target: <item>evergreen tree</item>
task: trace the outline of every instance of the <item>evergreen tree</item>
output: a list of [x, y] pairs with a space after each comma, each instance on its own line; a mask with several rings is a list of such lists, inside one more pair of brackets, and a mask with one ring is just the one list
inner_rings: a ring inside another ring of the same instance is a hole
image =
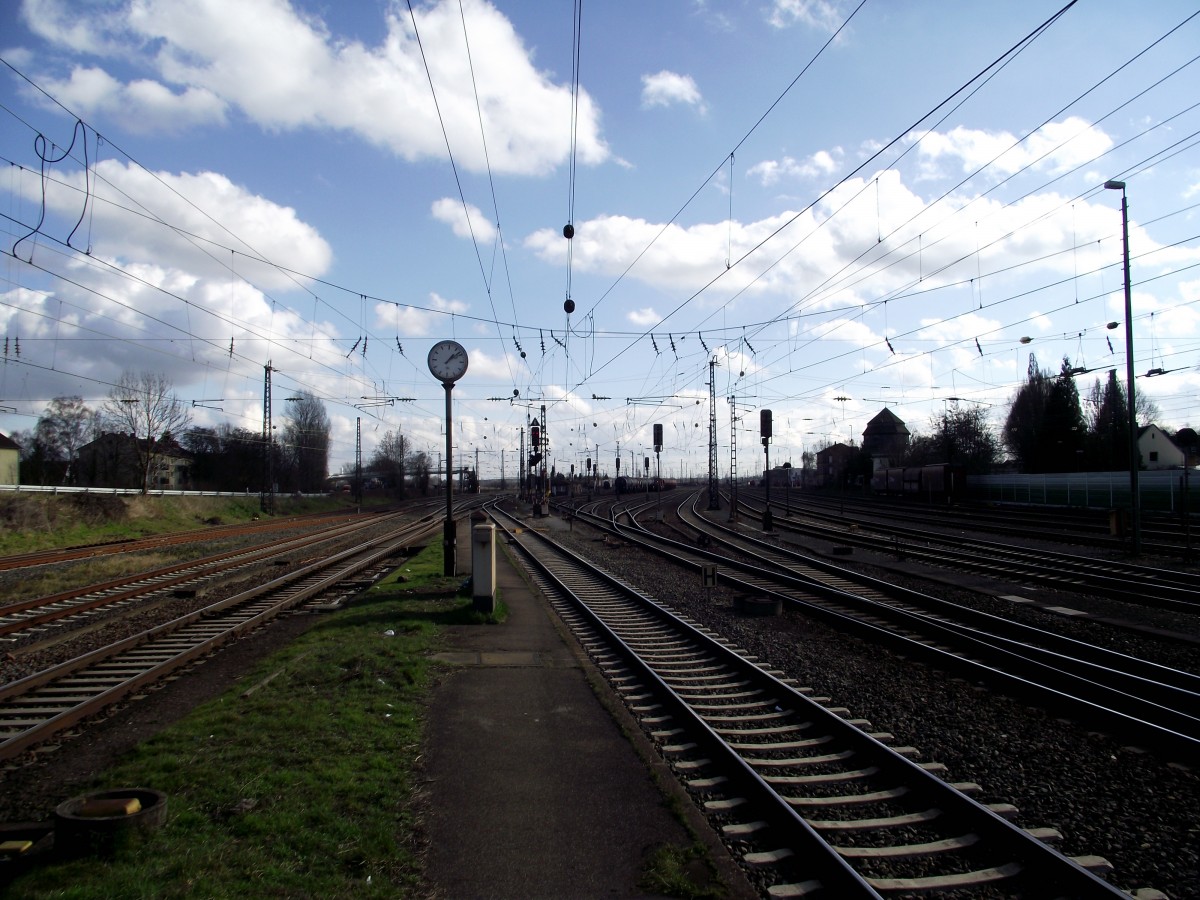
[[1045, 471], [1040, 468], [1040, 447], [1044, 426], [1047, 396], [1049, 392], [1049, 375], [1039, 368], [1034, 354], [1030, 354], [1026, 377], [1013, 399], [1004, 425], [1003, 442], [1021, 470], [1025, 472]]
[[1103, 385], [1097, 378], [1091, 390], [1087, 424], [1086, 461], [1088, 471], [1120, 471], [1129, 469], [1129, 434], [1127, 394], [1114, 369], [1109, 371], [1107, 380]]
[[1063, 358], [1059, 375], [1055, 375], [1038, 367], [1035, 356], [1031, 353], [1026, 378], [1012, 401], [1004, 427], [1003, 440], [1022, 472], [1031, 473], [1078, 471], [1082, 466], [1087, 430], [1076, 385], [1071, 374], [1073, 368], [1068, 357]]
[[1047, 388], [1045, 413], [1040, 444], [1040, 471], [1051, 472], [1069, 472], [1082, 470], [1087, 429], [1076, 384], [1071, 374], [1073, 364], [1064, 356], [1059, 376], [1050, 380]]

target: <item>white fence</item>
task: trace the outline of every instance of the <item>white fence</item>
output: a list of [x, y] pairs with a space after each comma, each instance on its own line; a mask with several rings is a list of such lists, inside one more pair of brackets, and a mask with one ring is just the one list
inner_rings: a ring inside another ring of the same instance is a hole
[[[144, 491], [133, 488], [83, 487], [0, 484], [0, 492], [17, 493], [84, 494], [109, 495], [142, 495]], [[144, 492], [147, 496], [239, 497], [258, 496], [258, 492], [228, 492], [152, 489]]]

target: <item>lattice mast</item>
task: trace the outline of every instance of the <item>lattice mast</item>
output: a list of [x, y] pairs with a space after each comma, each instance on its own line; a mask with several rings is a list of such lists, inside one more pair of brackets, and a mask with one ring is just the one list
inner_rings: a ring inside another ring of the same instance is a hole
[[709, 499], [707, 509], [712, 510], [720, 510], [716, 420], [715, 368], [717, 363], [715, 357], [709, 363], [710, 372], [709, 389], [710, 395], [708, 482]]
[[264, 396], [263, 435], [264, 460], [263, 467], [263, 484], [260, 496], [260, 507], [262, 512], [267, 513], [273, 512], [274, 503], [273, 470], [273, 456], [272, 395], [272, 385], [271, 374], [273, 370], [270, 359], [264, 367]]
[[356, 502], [361, 506], [363, 499], [362, 456], [362, 444], [361, 417], [356, 417], [356, 424], [355, 472], [355, 492]]
[[738, 478], [736, 444], [737, 423], [736, 402], [736, 396], [732, 394], [729, 398], [731, 413], [731, 446], [730, 453], [731, 457], [730, 476], [730, 512], [728, 522], [737, 522], [738, 496]]

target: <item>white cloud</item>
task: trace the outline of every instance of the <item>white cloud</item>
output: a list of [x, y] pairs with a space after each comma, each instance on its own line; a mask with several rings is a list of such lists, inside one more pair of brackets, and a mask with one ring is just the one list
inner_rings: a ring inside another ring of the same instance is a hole
[[[1082, 297], [1103, 288], [1099, 272], [1116, 258], [1113, 239], [1120, 233], [1119, 212], [1099, 202], [1074, 201], [1052, 193], [1035, 194], [1008, 205], [998, 199], [951, 195], [928, 204], [893, 169], [869, 178], [855, 178], [825, 195], [807, 212], [785, 209], [759, 220], [665, 225], [639, 218], [611, 215], [576, 222], [572, 257], [575, 271], [641, 282], [674, 299], [668, 307], [704, 288], [694, 302], [700, 309], [726, 303], [745, 304], [772, 297], [776, 313], [793, 306], [812, 312], [858, 305], [898, 292], [891, 305], [893, 312], [922, 304], [952, 305], [956, 315], [1001, 301], [1022, 279], [1049, 276], [1048, 297], [1064, 276], [1080, 275], [1076, 289]], [[1142, 228], [1131, 231], [1131, 245], [1157, 269], [1178, 268], [1197, 254], [1190, 248], [1160, 248]], [[523, 245], [548, 265], [564, 265], [566, 250], [558, 230], [545, 227], [525, 237]], [[874, 260], [863, 273], [864, 253]], [[727, 258], [736, 264], [726, 271]]]
[[[75, 101], [84, 115], [109, 108], [125, 95], [163, 113], [172, 110], [190, 125], [227, 103], [266, 129], [322, 129], [351, 132], [408, 160], [445, 157], [443, 132], [411, 21], [405, 8], [394, 4], [385, 15], [386, 35], [376, 47], [335, 37], [317, 18], [303, 15], [284, 0], [212, 0], [184, 3], [174, 0], [133, 0], [120, 18], [115, 12], [88, 18], [89, 30], [81, 29], [65, 7], [50, 0], [26, 0], [25, 17], [39, 20], [39, 35], [77, 50], [117, 52], [150, 43], [157, 47], [154, 63], [158, 77], [173, 87], [154, 91], [146, 84], [122, 89], [90, 75], [91, 97], [80, 83]], [[462, 0], [442, 0], [415, 13], [421, 41], [456, 161], [469, 170], [483, 171], [489, 158], [493, 171], [544, 175], [567, 158], [570, 136], [562, 125], [571, 112], [571, 91], [534, 67], [531, 54], [507, 18], [486, 0]], [[576, 150], [581, 164], [604, 162], [609, 152], [599, 132], [599, 112], [587, 91], [580, 91]], [[464, 17], [472, 55], [467, 59]], [[489, 155], [484, 157], [480, 117]]]
[[786, 156], [779, 160], [766, 160], [756, 164], [747, 171], [747, 175], [752, 178], [757, 178], [764, 187], [770, 187], [785, 178], [794, 180], [819, 178], [826, 179], [837, 171], [844, 154], [840, 147], [836, 147], [831, 151], [819, 150], [802, 161]]
[[947, 319], [927, 318], [922, 319], [920, 330], [915, 334], [918, 340], [934, 342], [943, 345], [970, 340], [978, 336], [998, 331], [1002, 325], [998, 320], [973, 313], [962, 315]]
[[[294, 288], [294, 278], [275, 267], [282, 266], [315, 275], [325, 273], [332, 261], [332, 250], [315, 228], [300, 220], [294, 209], [278, 205], [213, 172], [185, 173], [153, 172], [108, 158], [94, 165], [93, 196], [88, 208], [86, 236], [78, 233], [73, 243], [85, 239], [95, 254], [132, 263], [149, 262], [207, 277], [242, 277], [266, 289]], [[73, 222], [79, 215], [85, 187], [82, 172], [62, 179], [69, 187], [49, 183], [46, 208]], [[271, 266], [255, 261], [256, 257], [270, 261]]]
[[446, 197], [435, 201], [430, 208], [435, 219], [451, 226], [454, 234], [461, 238], [473, 238], [482, 243], [488, 243], [494, 240], [496, 235], [496, 228], [475, 205], [467, 203], [465, 211], [462, 201]]
[[[783, 287], [814, 276], [828, 262], [827, 240], [817, 235], [807, 254], [791, 254], [777, 267], [755, 279], [755, 271], [769, 256], [753, 256], [754, 262], [727, 270], [726, 260], [740, 258], [794, 216], [787, 212], [750, 223], [733, 222], [703, 223], [685, 227], [674, 223], [667, 226], [624, 216], [602, 216], [577, 224], [572, 247], [573, 265], [577, 271], [616, 276], [621, 274], [637, 256], [643, 254], [628, 276], [676, 295], [685, 285], [689, 291], [721, 275], [721, 295], [747, 288], [757, 293]], [[543, 228], [525, 238], [524, 244], [545, 262], [557, 265], [565, 262], [566, 250], [558, 230]], [[812, 215], [806, 212], [786, 232], [792, 240], [811, 229]]]
[[924, 174], [929, 178], [950, 174], [942, 171], [944, 166], [958, 164], [956, 168], [965, 174], [985, 167], [996, 176], [1009, 175], [1027, 167], [1057, 174], [1094, 159], [1112, 147], [1113, 140], [1100, 129], [1076, 117], [1070, 117], [1063, 121], [1049, 123], [1018, 143], [1016, 137], [1008, 132], [971, 129], [960, 126], [948, 132], [931, 132], [920, 137], [918, 152]]
[[[42, 292], [19, 287], [0, 293], [0, 328], [4, 329], [7, 335], [18, 336], [23, 333], [28, 340], [29, 336], [45, 333], [53, 326], [53, 317], [47, 314], [47, 307], [52, 295]], [[9, 350], [15, 355], [15, 345], [10, 345]], [[18, 321], [24, 324], [21, 328], [14, 326]]]
[[374, 327], [388, 332], [392, 332], [402, 346], [406, 339], [423, 337], [432, 333], [435, 327], [440, 327], [445, 321], [445, 313], [464, 314], [470, 307], [462, 301], [447, 299], [432, 291], [427, 301], [421, 307], [382, 302], [374, 304]]
[[67, 81], [46, 81], [46, 89], [68, 107], [88, 111], [92, 115], [102, 115], [106, 121], [115, 122], [134, 133], [172, 132], [195, 126], [224, 124], [226, 107], [223, 101], [210, 91], [202, 88], [188, 88], [176, 94], [159, 82], [142, 79], [123, 84], [101, 69], [93, 67], [76, 67]]
[[652, 327], [658, 324], [661, 317], [658, 314], [652, 307], [645, 307], [640, 309], [632, 310], [627, 313], [627, 317], [630, 322], [640, 328]]
[[106, 8], [99, 3], [89, 3], [85, 11], [66, 0], [22, 0], [20, 16], [30, 31], [51, 42], [78, 52], [107, 55], [118, 51], [125, 39], [124, 11], [110, 5]]
[[838, 4], [832, 0], [773, 0], [767, 20], [773, 27], [781, 29], [797, 23], [823, 31], [835, 31], [840, 24], [843, 17], [838, 8]]
[[855, 347], [869, 347], [881, 342], [882, 337], [875, 333], [872, 329], [859, 319], [837, 318], [824, 321], [815, 325], [810, 332], [810, 337], [825, 341], [834, 340], [846, 342]]
[[708, 110], [695, 80], [690, 76], [663, 70], [655, 74], [642, 76], [642, 108], [665, 107], [676, 104], [690, 105], [703, 115]]
[[[17, 296], [15, 331], [24, 336], [44, 331], [44, 322], [54, 322], [55, 365], [64, 372], [110, 384], [125, 369], [140, 370], [151, 366], [180, 384], [195, 378], [197, 363], [217, 372], [240, 366], [244, 357], [290, 347], [318, 365], [342, 362], [326, 337], [337, 332], [310, 304], [302, 314], [279, 302], [274, 292], [296, 290], [296, 280], [273, 264], [315, 273], [327, 270], [333, 257], [326, 241], [291, 209], [277, 205], [213, 173], [154, 173], [107, 158], [94, 166], [87, 212], [70, 243], [87, 254], [63, 257], [36, 240], [17, 241], [16, 253], [58, 275], [52, 293]], [[62, 241], [79, 220], [85, 193], [82, 172], [47, 181], [45, 234]], [[20, 190], [25, 197], [41, 191], [36, 174], [30, 172]], [[46, 385], [46, 391], [62, 390], [70, 386]], [[258, 252], [272, 265], [255, 260]]]

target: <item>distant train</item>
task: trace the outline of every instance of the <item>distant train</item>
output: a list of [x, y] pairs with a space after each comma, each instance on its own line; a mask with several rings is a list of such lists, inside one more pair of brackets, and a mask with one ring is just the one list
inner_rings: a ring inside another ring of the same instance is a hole
[[631, 479], [624, 476], [618, 476], [615, 480], [615, 489], [618, 494], [661, 490], [666, 491], [674, 490], [678, 485], [674, 480], [664, 479]]
[[940, 463], [916, 467], [892, 467], [876, 470], [871, 476], [871, 491], [877, 495], [894, 496], [929, 502], [949, 502], [962, 497], [966, 486], [966, 475], [964, 466]]

